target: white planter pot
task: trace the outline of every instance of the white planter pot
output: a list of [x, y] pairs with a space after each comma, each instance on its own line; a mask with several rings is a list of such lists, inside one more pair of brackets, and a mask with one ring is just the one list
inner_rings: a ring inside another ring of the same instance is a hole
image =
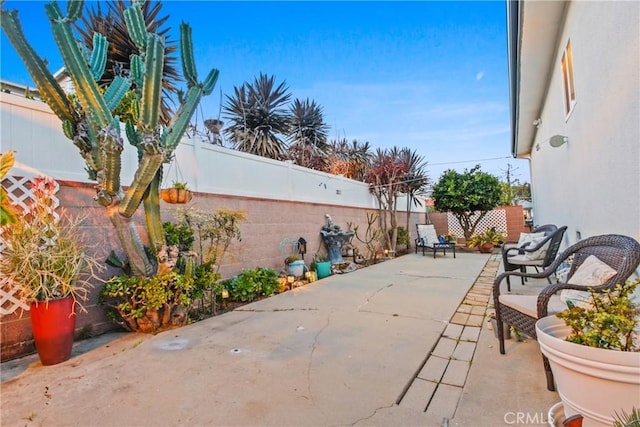
[[304, 261], [302, 260], [298, 260], [288, 264], [289, 274], [298, 277], [302, 277], [306, 266]]
[[638, 405], [640, 397], [640, 353], [609, 350], [585, 346], [563, 340], [570, 332], [570, 328], [560, 319], [555, 316], [548, 316], [537, 321], [536, 325], [537, 339], [543, 354], [549, 359], [559, 395], [564, 405], [565, 417], [580, 414], [584, 417], [582, 426], [612, 426], [616, 412], [620, 414], [623, 410], [628, 413]]

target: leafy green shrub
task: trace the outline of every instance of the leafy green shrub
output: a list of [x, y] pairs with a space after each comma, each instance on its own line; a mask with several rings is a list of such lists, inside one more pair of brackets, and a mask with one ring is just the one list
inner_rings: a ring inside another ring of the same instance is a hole
[[637, 334], [636, 329], [640, 321], [640, 306], [633, 301], [634, 290], [640, 285], [640, 279], [633, 282], [628, 281], [623, 285], [618, 284], [614, 291], [605, 291], [601, 293], [590, 291], [592, 299], [592, 304], [590, 308], [574, 305], [572, 301], [568, 301], [568, 309], [558, 313], [557, 317], [564, 319], [566, 324], [573, 330], [566, 340], [577, 344], [593, 347], [626, 351], [640, 351], [634, 344]]
[[174, 224], [170, 222], [166, 222], [162, 224], [166, 243], [169, 246], [177, 246], [180, 251], [187, 251], [191, 250], [193, 243], [195, 239], [193, 229], [186, 224]]
[[114, 322], [131, 331], [146, 332], [155, 332], [175, 326], [180, 326], [186, 323], [192, 300], [193, 284], [193, 278], [174, 272], [163, 275], [147, 278], [123, 275], [113, 277], [106, 282], [99, 295], [99, 304], [105, 306], [105, 312]]
[[[406, 228], [402, 227], [403, 226], [398, 226], [397, 229], [396, 245], [408, 245], [409, 243], [409, 234]], [[393, 230], [388, 230], [389, 235], [391, 238], [392, 232]]]
[[260, 296], [269, 296], [278, 292], [279, 287], [279, 283], [277, 279], [277, 272], [269, 268], [262, 267], [258, 268], [245, 270], [233, 278], [229, 284], [229, 295], [231, 299], [244, 302], [251, 301]]

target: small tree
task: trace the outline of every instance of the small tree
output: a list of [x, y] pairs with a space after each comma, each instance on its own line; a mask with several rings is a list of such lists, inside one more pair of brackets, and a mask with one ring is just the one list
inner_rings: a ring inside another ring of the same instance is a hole
[[450, 169], [444, 172], [433, 188], [432, 196], [435, 202], [434, 206], [437, 211], [451, 211], [459, 222], [464, 232], [465, 239], [469, 239], [474, 234], [476, 227], [482, 218], [491, 210], [498, 205], [502, 194], [502, 187], [498, 178], [480, 170], [481, 166], [477, 165], [473, 168], [460, 173]]

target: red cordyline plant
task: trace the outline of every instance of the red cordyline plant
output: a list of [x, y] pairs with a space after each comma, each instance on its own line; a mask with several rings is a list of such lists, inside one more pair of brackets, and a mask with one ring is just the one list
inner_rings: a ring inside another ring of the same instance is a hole
[[[397, 226], [398, 226], [396, 213], [398, 196], [404, 191], [404, 184], [403, 180], [408, 171], [407, 164], [402, 161], [401, 150], [395, 147], [393, 149], [387, 150], [378, 149], [367, 174], [366, 181], [369, 185], [369, 189], [376, 199], [378, 203], [380, 228], [383, 232], [383, 237], [386, 242], [386, 247], [395, 252], [397, 234]], [[391, 229], [391, 235], [387, 231]]]

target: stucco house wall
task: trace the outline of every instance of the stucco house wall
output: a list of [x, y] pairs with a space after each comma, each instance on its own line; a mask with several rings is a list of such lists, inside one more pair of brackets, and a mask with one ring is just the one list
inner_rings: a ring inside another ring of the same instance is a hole
[[[517, 49], [517, 62], [511, 64], [510, 74], [516, 81], [512, 87], [512, 106], [515, 110], [513, 152], [519, 157], [530, 159], [535, 224], [552, 223], [568, 226], [564, 246], [572, 244], [585, 237], [601, 234], [615, 233], [628, 235], [640, 240], [640, 2], [591, 2], [573, 1], [560, 4], [556, 2], [510, 2], [511, 9], [518, 7], [519, 27], [510, 26], [510, 40]], [[572, 46], [576, 101], [570, 114], [565, 116], [563, 97], [562, 55], [569, 39]], [[534, 72], [520, 68], [545, 55], [549, 55], [548, 70], [543, 67]], [[557, 35], [554, 42], [547, 45], [538, 40], [539, 31], [555, 31]], [[568, 136], [568, 142], [558, 147], [552, 147], [549, 142], [553, 135]], [[545, 18], [555, 24], [543, 29], [535, 23], [544, 22]], [[538, 100], [531, 87], [540, 86], [542, 95]], [[539, 119], [537, 127], [532, 123]]]

